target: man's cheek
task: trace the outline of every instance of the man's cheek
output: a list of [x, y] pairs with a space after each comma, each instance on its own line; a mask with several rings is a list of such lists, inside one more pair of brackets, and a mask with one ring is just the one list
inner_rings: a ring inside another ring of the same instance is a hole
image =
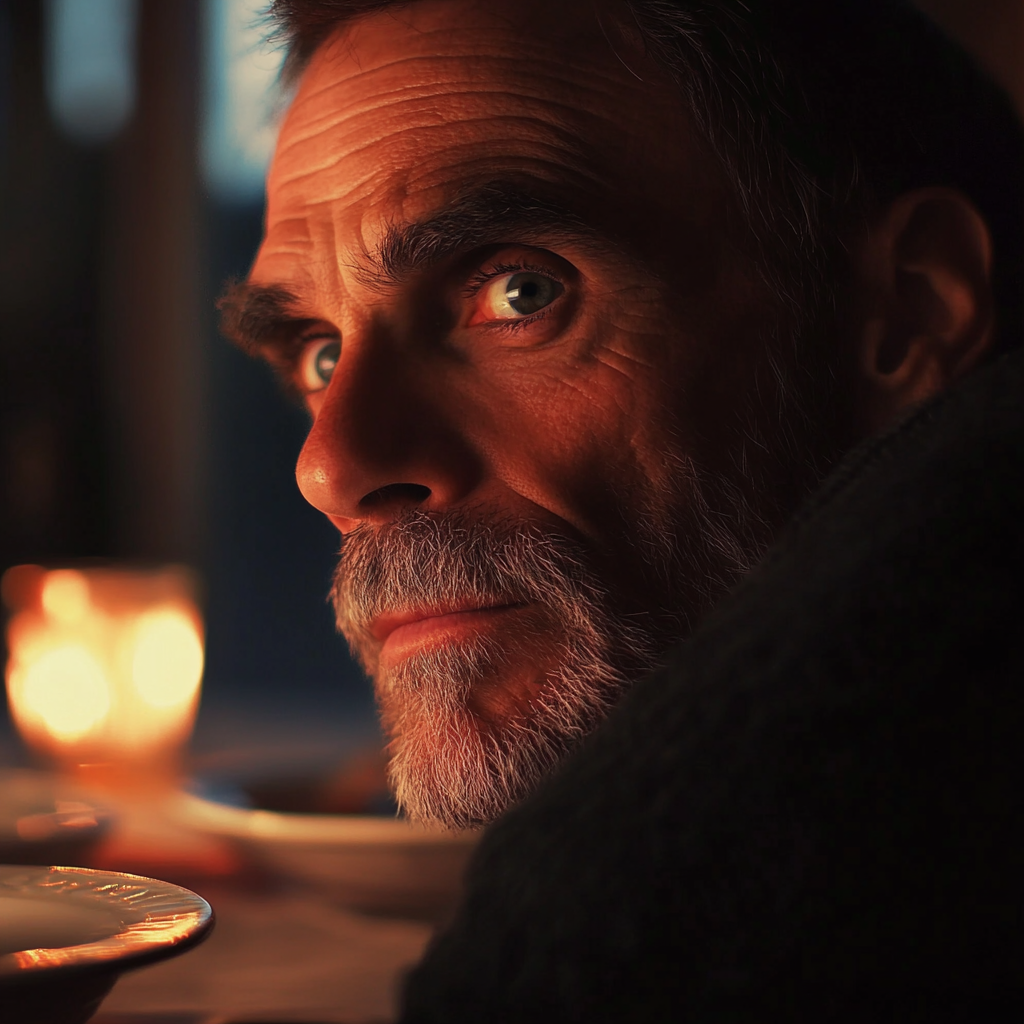
[[535, 375], [529, 399], [509, 418], [506, 437], [515, 438], [518, 460], [534, 467], [538, 479], [553, 493], [564, 491], [625, 494], [636, 485], [641, 450], [661, 444], [660, 435], [668, 435], [667, 408], [658, 398], [652, 372], [630, 360], [620, 367], [618, 358], [602, 350], [599, 358], [589, 359], [586, 365]]

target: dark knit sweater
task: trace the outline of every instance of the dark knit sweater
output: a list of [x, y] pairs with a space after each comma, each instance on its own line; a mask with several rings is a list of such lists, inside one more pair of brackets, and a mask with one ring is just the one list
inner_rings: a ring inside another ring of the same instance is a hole
[[471, 865], [464, 904], [408, 980], [401, 1019], [405, 1024], [581, 1021], [694, 1022], [1002, 1020], [1024, 1008], [1024, 844], [1017, 823], [1024, 810], [1024, 361], [1016, 353], [994, 363], [840, 465], [765, 560], [656, 674], [637, 685], [588, 743], [535, 794], [488, 830]]

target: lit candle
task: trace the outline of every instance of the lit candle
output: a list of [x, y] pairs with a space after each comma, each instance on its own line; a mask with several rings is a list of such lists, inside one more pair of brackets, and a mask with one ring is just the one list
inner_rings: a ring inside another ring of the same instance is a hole
[[3, 580], [4, 599], [14, 612], [8, 626], [7, 692], [11, 715], [23, 739], [32, 748], [67, 765], [100, 762], [151, 766], [171, 762], [191, 731], [197, 709], [203, 665], [203, 632], [194, 597], [195, 582], [188, 570], [175, 566], [148, 571], [107, 568], [45, 570], [36, 566], [20, 566], [8, 571]]

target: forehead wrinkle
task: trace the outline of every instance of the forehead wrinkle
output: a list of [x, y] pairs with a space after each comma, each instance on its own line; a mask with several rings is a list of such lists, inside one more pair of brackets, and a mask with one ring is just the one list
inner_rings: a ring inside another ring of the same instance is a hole
[[[509, 47], [499, 41], [488, 49], [489, 37], [474, 34], [465, 50], [454, 48], [451, 31], [437, 30], [436, 34], [444, 38], [443, 54], [434, 45], [421, 52], [394, 57], [365, 69], [358, 61], [359, 47], [348, 45], [340, 56], [330, 52], [338, 47], [329, 41], [314, 58], [292, 106], [293, 112], [311, 105], [316, 109], [325, 95], [342, 90], [345, 94], [337, 104], [325, 103], [328, 110], [348, 109], [355, 115], [365, 103], [378, 107], [384, 96], [424, 88], [428, 95], [438, 95], [438, 84], [447, 87], [464, 82], [478, 86], [483, 80], [515, 82], [524, 97], [550, 98], [550, 94], [533, 87], [543, 82], [555, 82], [558, 88], [620, 101], [625, 92], [642, 91], [650, 101], [651, 85], [623, 73], [625, 69], [613, 49], [608, 52], [608, 60], [594, 59], [584, 51], [581, 59], [575, 59], [577, 48], [561, 46], [549, 54], [532, 52], [524, 59], [522, 52], [509, 53]], [[378, 88], [376, 78], [395, 78], [400, 70], [398, 85], [389, 81], [384, 89]]]
[[[455, 96], [440, 91], [411, 98], [405, 97], [351, 114], [335, 117], [304, 132], [292, 130], [287, 137], [287, 149], [294, 149], [319, 144], [328, 132], [340, 143], [354, 135], [366, 140], [367, 145], [382, 142], [395, 135], [424, 128], [448, 127], [453, 128], [482, 123], [518, 122], [578, 131], [583, 125], [595, 122], [616, 123], [610, 112], [585, 110], [566, 101], [524, 97], [519, 93], [503, 86], [488, 90], [476, 85]], [[458, 100], [461, 108], [453, 114], [442, 109], [444, 102]]]
[[[357, 281], [365, 286], [364, 269], [372, 247], [367, 243], [365, 223], [360, 219], [353, 230], [345, 228], [343, 221], [346, 211], [334, 207], [329, 217], [332, 249], [335, 255], [335, 271], [340, 276], [344, 276], [344, 271], [350, 272]], [[353, 238], [352, 244], [346, 248], [341, 244], [340, 239], [347, 235]]]
[[[520, 56], [497, 55], [488, 59], [475, 54], [471, 57], [436, 55], [400, 58], [385, 66], [332, 81], [303, 97], [297, 106], [303, 106], [305, 99], [315, 100], [328, 93], [338, 90], [354, 96], [347, 104], [358, 114], [361, 103], [378, 105], [384, 98], [411, 92], [429, 97], [451, 95], [450, 86], [466, 85], [477, 88], [486, 86], [489, 81], [502, 88], [514, 82], [521, 98], [549, 102], [552, 93], [536, 86], [551, 84], [584, 95], [592, 95], [604, 100], [621, 98], [624, 88], [631, 92], [651, 93], [650, 86], [642, 82], [624, 80], [620, 74], [593, 64], [575, 64], [566, 60], [531, 57], [528, 63]], [[428, 64], [421, 75], [408, 75], [383, 89], [377, 89], [373, 80], [396, 68]]]
[[[525, 143], [550, 152], [570, 153], [580, 159], [587, 155], [581, 140], [567, 128], [518, 116], [488, 116], [463, 120], [456, 124], [444, 123], [404, 129], [400, 134], [369, 142], [338, 156], [332, 164], [322, 166], [324, 170], [331, 169], [348, 160], [357, 161], [393, 138], [397, 139], [400, 149], [411, 149], [422, 154], [421, 163], [428, 157], [440, 158], [446, 165], [459, 163], [455, 156], [463, 151], [506, 146], [511, 143], [518, 145]], [[434, 141], [438, 137], [454, 136], [461, 137], [466, 128], [478, 123], [498, 127], [512, 128], [516, 131], [495, 132], [493, 137], [484, 136], [467, 139], [456, 144], [445, 144], [432, 151], [421, 144]], [[515, 159], [523, 159], [526, 155], [517, 153]], [[416, 169], [414, 163], [409, 169]]]
[[[560, 75], [522, 74], [521, 66], [519, 78], [482, 81], [479, 76], [464, 75], [445, 80], [435, 76], [427, 83], [394, 87], [355, 98], [346, 90], [337, 104], [327, 106], [327, 113], [309, 115], [299, 106], [294, 107], [286, 131], [289, 147], [320, 140], [325, 132], [366, 134], [365, 121], [392, 120], [414, 113], [419, 114], [412, 126], [461, 123], [470, 118], [500, 117], [502, 104], [509, 112], [503, 116], [519, 116], [508, 107], [518, 107], [549, 112], [551, 121], [567, 123], [582, 118], [614, 121], [613, 107], [621, 101], [621, 90], [610, 80], [607, 92], [597, 90], [591, 79], [584, 88]], [[452, 114], [451, 107], [464, 104], [478, 108], [478, 113]], [[382, 139], [393, 132], [371, 131], [367, 137]], [[573, 91], [581, 95], [557, 98]], [[343, 90], [342, 84], [325, 91]], [[645, 94], [648, 106], [654, 98]], [[527, 89], [528, 84], [536, 85], [537, 89]], [[452, 86], [465, 86], [456, 91]]]
[[309, 221], [305, 216], [291, 215], [275, 220], [274, 226], [275, 234], [280, 234], [289, 239], [286, 243], [275, 245], [275, 252], [288, 252], [305, 254], [313, 248], [314, 242], [311, 236]]
[[330, 309], [332, 314], [324, 319], [335, 319], [347, 293], [344, 279], [341, 240], [345, 233], [337, 222], [336, 210], [330, 208], [327, 216], [315, 218], [312, 223], [314, 252], [320, 256], [311, 260], [309, 269], [311, 281], [318, 294], [327, 297], [320, 300], [321, 307]]
[[[282, 239], [277, 222], [262, 245], [249, 280], [258, 286], [266, 283], [283, 286], [301, 298], [305, 306], [316, 313], [318, 318], [330, 320], [336, 311], [332, 302], [325, 300], [325, 296], [340, 295], [341, 283], [338, 278], [335, 254], [336, 237], [335, 226], [330, 217], [312, 217], [308, 215], [289, 219], [301, 225], [302, 239], [297, 245], [286, 235]], [[295, 256], [294, 261], [286, 262], [284, 273], [274, 266], [281, 256]]]
[[[481, 127], [480, 137], [471, 141], [501, 157], [501, 144], [540, 146], [545, 157], [564, 162], [566, 149], [577, 172], [582, 171], [586, 146], [594, 147], [594, 121], [619, 133], [623, 130], [607, 97], [619, 94], [624, 83], [628, 92], [643, 91], [646, 100], [658, 104], [648, 85], [632, 79], [622, 83], [620, 64], [606, 68], [594, 62], [587, 62], [588, 79], [581, 85], [565, 70], [565, 61], [532, 60], [523, 74], [523, 62], [502, 55], [492, 66], [484, 68], [484, 76], [471, 74], [482, 63], [477, 51], [471, 68], [457, 56], [440, 58], [433, 54], [395, 59], [380, 67], [411, 67], [416, 82], [410, 83], [407, 76], [397, 87], [389, 81], [381, 92], [375, 89], [378, 69], [361, 70], [342, 79], [312, 82], [306, 98], [337, 96], [337, 103], [294, 104], [283, 134], [272, 178], [284, 191], [299, 190], [317, 174], [334, 179], [332, 191], [344, 198], [368, 188], [374, 174], [358, 166], [368, 158], [378, 168], [389, 162], [373, 152], [378, 147], [398, 146], [397, 153], [418, 149], [429, 130], [459, 132]], [[428, 153], [428, 160], [456, 162], [463, 157], [442, 136], [436, 149], [449, 151]], [[494, 107], [518, 107], [529, 109], [531, 115], [500, 114]], [[351, 159], [354, 182], [340, 182], [344, 162]], [[466, 86], [458, 95], [438, 79], [438, 69], [444, 72], [441, 78]], [[576, 103], [559, 98], [569, 91], [582, 95]], [[409, 169], [415, 171], [423, 163], [409, 160]], [[459, 104], [471, 107], [470, 112], [458, 111]], [[335, 65], [323, 73], [339, 73]], [[681, 107], [673, 91], [671, 103]]]
[[[511, 134], [517, 139], [529, 131], [549, 132], [555, 131], [575, 137], [595, 121], [615, 125], [609, 114], [585, 111], [567, 102], [535, 99], [524, 100], [520, 94], [506, 88], [486, 90], [477, 87], [458, 95], [468, 108], [452, 116], [443, 110], [437, 99], [451, 100], [451, 94], [437, 93], [427, 97], [407, 98], [369, 108], [357, 114], [338, 115], [304, 131], [296, 130], [293, 124], [284, 136], [280, 153], [294, 155], [318, 151], [329, 133], [332, 143], [330, 160], [305, 158], [299, 162], [311, 172], [332, 167], [344, 159], [358, 157], [366, 150], [396, 139], [417, 138], [415, 133], [432, 129], [462, 130], [479, 126], [497, 129], [505, 125], [514, 125], [518, 130]], [[351, 139], [358, 139], [358, 145], [351, 145]], [[489, 133], [485, 130], [480, 136], [481, 140]]]
[[[517, 164], [543, 163], [557, 169], [563, 176], [569, 171], [589, 181], [601, 180], [598, 162], [592, 159], [591, 147], [578, 132], [546, 122], [533, 122], [523, 117], [489, 117], [470, 119], [457, 125], [443, 124], [405, 130], [400, 133], [399, 148], [424, 153], [419, 162], [411, 161], [400, 168], [408, 174], [407, 187], [425, 175], [443, 172], [447, 179], [456, 168], [464, 172], [467, 165], [480, 160], [491, 161], [509, 157], [505, 149], [513, 143], [518, 151], [511, 158]], [[326, 174], [332, 174], [333, 189], [325, 189], [321, 181], [319, 202], [348, 200], [369, 185], [371, 192], [382, 175], [393, 176], [400, 165], [379, 158], [373, 159], [375, 150], [390, 139], [390, 135], [369, 142], [314, 165], [307, 161], [294, 161], [296, 169], [289, 174], [279, 173], [273, 177], [273, 187], [286, 193], [301, 188], [303, 183]], [[445, 141], [445, 136], [460, 135], [465, 126], [477, 122], [491, 126], [514, 126], [520, 133], [505, 132], [490, 138], [475, 138], [456, 144]], [[437, 135], [441, 135], [441, 146], [424, 146], [425, 141], [434, 142]], [[525, 144], [529, 151], [521, 151]]]

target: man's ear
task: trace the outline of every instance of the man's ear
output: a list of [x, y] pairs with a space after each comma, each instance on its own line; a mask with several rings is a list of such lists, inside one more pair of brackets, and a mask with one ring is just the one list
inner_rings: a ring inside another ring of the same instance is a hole
[[952, 189], [936, 187], [909, 192], [896, 199], [862, 237], [857, 258], [865, 291], [865, 312], [857, 350], [863, 427], [873, 433], [896, 421], [905, 412], [942, 391], [971, 369], [991, 347], [994, 330], [991, 278], [992, 246], [988, 225], [967, 197]]

